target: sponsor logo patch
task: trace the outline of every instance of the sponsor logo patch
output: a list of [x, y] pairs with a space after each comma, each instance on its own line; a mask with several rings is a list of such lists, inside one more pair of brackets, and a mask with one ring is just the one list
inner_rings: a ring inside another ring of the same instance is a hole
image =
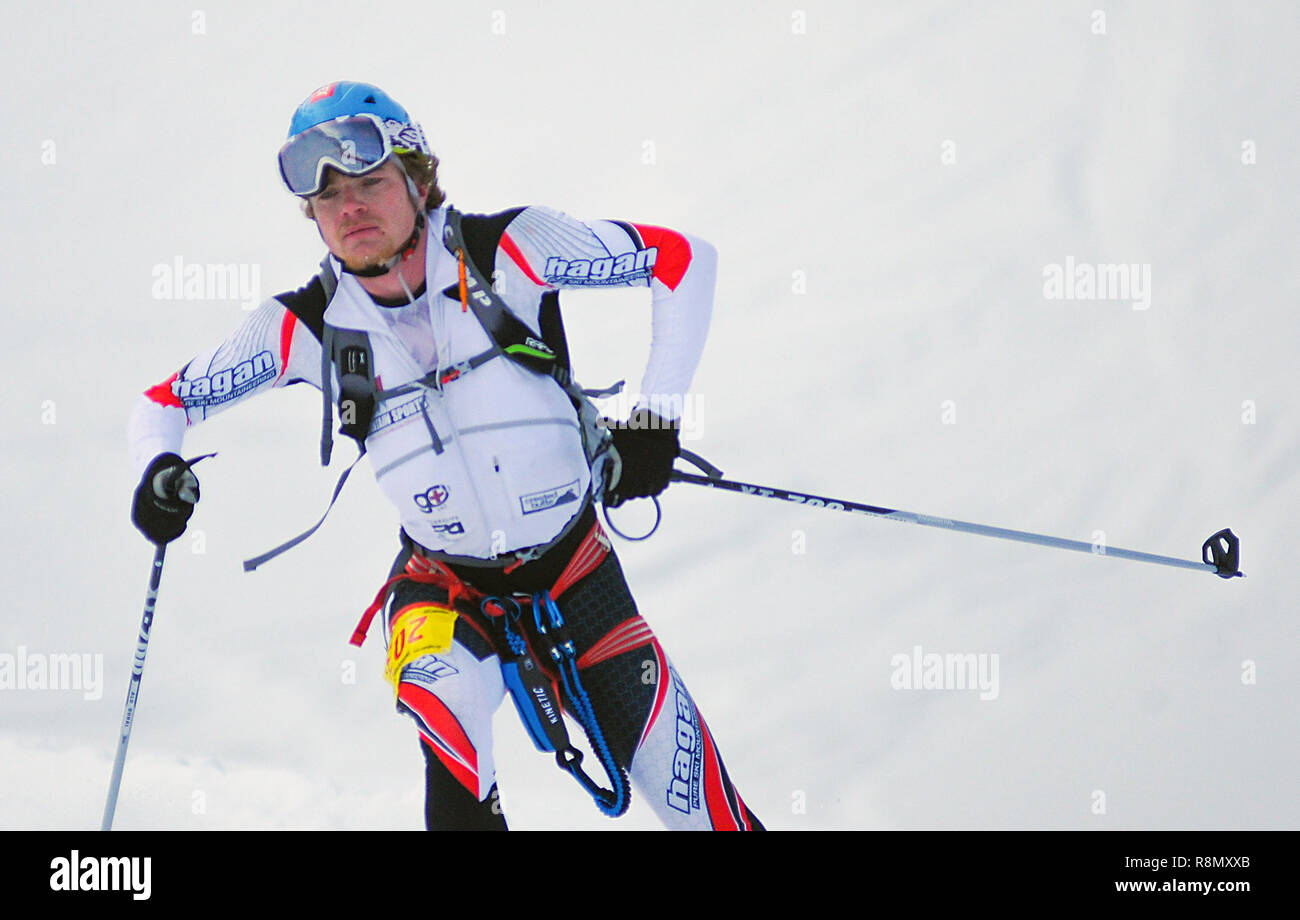
[[414, 494], [413, 499], [419, 510], [424, 513], [432, 513], [433, 509], [445, 503], [449, 496], [449, 489], [443, 484], [432, 485], [422, 493]]
[[332, 97], [335, 91], [337, 83], [331, 83], [316, 89], [307, 100], [308, 103], [318, 102], [322, 99]]
[[528, 347], [549, 355], [554, 355], [554, 351], [547, 345], [543, 342], [531, 336], [526, 336], [524, 344]]
[[567, 484], [538, 492], [520, 496], [521, 511], [525, 515], [538, 512], [562, 505], [579, 501], [579, 481], [575, 480]]
[[[372, 422], [370, 433], [372, 435], [382, 430], [419, 414], [425, 399], [424, 395], [417, 395], [381, 413], [376, 413]], [[377, 377], [376, 382], [382, 389], [382, 385]]]
[[460, 673], [456, 667], [442, 659], [431, 655], [427, 655], [416, 659], [405, 666], [401, 674], [401, 680], [429, 687], [440, 679], [445, 679]]
[[648, 279], [652, 276], [657, 254], [657, 246], [644, 249], [614, 257], [595, 259], [564, 260], [557, 257], [549, 258], [544, 269], [544, 277], [547, 282], [556, 284], [586, 286], [622, 285]]
[[384, 124], [385, 131], [394, 147], [402, 148], [412, 151], [425, 151], [429, 150], [427, 142], [422, 132], [416, 125], [404, 123], [393, 119], [385, 119]]
[[171, 390], [185, 408], [212, 406], [236, 399], [275, 377], [275, 360], [270, 350], [263, 352], [232, 367], [208, 376], [174, 381]]
[[440, 535], [447, 536], [459, 536], [465, 534], [465, 529], [461, 520], [456, 518], [452, 518], [441, 521], [432, 522], [431, 527], [434, 532]]

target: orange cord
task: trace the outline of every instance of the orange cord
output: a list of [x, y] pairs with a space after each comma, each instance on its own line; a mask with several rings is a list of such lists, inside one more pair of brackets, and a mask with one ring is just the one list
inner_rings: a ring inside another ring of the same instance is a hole
[[459, 291], [463, 314], [468, 311], [468, 302], [466, 272], [465, 260], [464, 256], [463, 249], [457, 249], [458, 265]]

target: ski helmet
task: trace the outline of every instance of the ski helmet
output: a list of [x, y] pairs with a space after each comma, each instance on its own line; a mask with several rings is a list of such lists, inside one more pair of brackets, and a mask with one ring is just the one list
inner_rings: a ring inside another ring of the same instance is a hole
[[294, 194], [305, 197], [318, 192], [326, 165], [351, 175], [360, 175], [377, 168], [393, 153], [418, 153], [431, 157], [431, 151], [422, 129], [397, 102], [377, 87], [364, 83], [341, 81], [319, 87], [296, 109], [291, 119], [287, 141], [281, 149], [279, 157], [282, 178]]

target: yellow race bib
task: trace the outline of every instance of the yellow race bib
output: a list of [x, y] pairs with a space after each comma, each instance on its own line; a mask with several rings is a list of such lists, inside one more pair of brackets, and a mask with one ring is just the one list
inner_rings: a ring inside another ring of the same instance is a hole
[[400, 613], [392, 625], [385, 677], [397, 689], [402, 669], [412, 661], [424, 655], [445, 653], [450, 650], [455, 622], [458, 615], [455, 610], [440, 605], [429, 604], [413, 606]]

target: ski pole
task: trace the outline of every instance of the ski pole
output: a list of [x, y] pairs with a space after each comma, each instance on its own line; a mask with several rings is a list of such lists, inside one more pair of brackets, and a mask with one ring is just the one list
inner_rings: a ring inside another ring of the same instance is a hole
[[1106, 546], [1097, 549], [1095, 544], [1045, 535], [955, 520], [912, 512], [722, 479], [721, 471], [690, 451], [682, 450], [679, 456], [703, 470], [706, 475], [699, 475], [673, 470], [671, 481], [689, 483], [767, 498], [774, 498], [808, 506], [868, 515], [889, 520], [1084, 552], [1213, 573], [1225, 578], [1244, 575], [1239, 568], [1239, 539], [1228, 528], [1217, 532], [1203, 543], [1201, 562]]
[[[145, 662], [164, 560], [166, 543], [157, 543], [150, 577], [139, 635], [126, 700], [118, 747], [111, 777], [101, 830], [111, 830], [137, 700]], [[217, 455], [214, 451], [183, 462], [183, 467], [173, 472], [173, 478], [189, 470], [199, 462]], [[193, 488], [193, 496], [184, 500], [193, 503], [198, 501], [197, 482], [191, 478], [191, 485], [181, 487], [185, 489]]]
[[132, 724], [146, 657], [156, 601], [162, 572], [166, 544], [159, 544], [156, 549], [131, 676], [128, 688], [118, 748], [112, 773], [101, 829], [105, 831], [111, 830]]

